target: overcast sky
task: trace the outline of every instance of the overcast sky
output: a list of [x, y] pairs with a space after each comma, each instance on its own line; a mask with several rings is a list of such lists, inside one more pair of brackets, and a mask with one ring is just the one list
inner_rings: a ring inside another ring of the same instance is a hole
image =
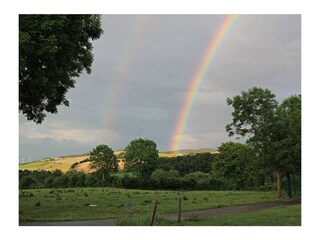
[[[29, 121], [20, 113], [19, 120], [19, 144], [20, 160], [34, 160], [46, 157], [56, 157], [64, 155], [86, 153], [99, 144], [106, 144], [114, 150], [123, 149], [132, 140], [139, 137], [148, 138], [156, 142], [160, 151], [169, 150], [172, 134], [174, 130], [177, 118], [191, 80], [212, 38], [225, 18], [225, 15], [102, 15], [102, 26], [104, 33], [101, 38], [93, 42], [94, 61], [91, 75], [83, 73], [76, 81], [75, 87], [68, 92], [67, 98], [70, 102], [70, 107], [60, 106], [56, 115], [48, 114], [41, 126]], [[223, 142], [231, 140], [227, 135], [225, 127], [231, 120], [232, 107], [226, 105], [226, 98], [236, 96], [242, 91], [256, 86], [269, 89], [277, 95], [277, 100], [281, 101], [288, 96], [301, 93], [301, 15], [240, 15], [233, 27], [226, 37], [207, 73], [196, 97], [183, 139], [182, 148], [218, 147]]]

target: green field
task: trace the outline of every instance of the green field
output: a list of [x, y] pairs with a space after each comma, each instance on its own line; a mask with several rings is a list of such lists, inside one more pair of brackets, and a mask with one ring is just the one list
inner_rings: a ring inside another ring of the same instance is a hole
[[[196, 218], [191, 218], [182, 222], [182, 225], [189, 226], [301, 226], [301, 205], [293, 205], [291, 206], [280, 206], [254, 212], [231, 215], [220, 216], [204, 218], [203, 219], [195, 217]], [[164, 222], [163, 225], [168, 225], [168, 223]]]
[[[208, 217], [203, 217], [195, 215], [184, 220], [179, 223], [175, 221], [171, 221], [167, 220], [160, 216], [160, 217], [156, 219], [154, 225], [159, 226], [301, 226], [301, 205], [293, 205], [291, 206], [280, 206], [253, 212], [233, 214], [227, 214], [222, 216]], [[144, 215], [132, 217], [120, 218], [118, 224], [121, 226], [148, 226], [150, 223], [150, 214], [148, 215]]]
[[[19, 190], [19, 221], [52, 221], [75, 220], [80, 220], [127, 217], [128, 213], [127, 207], [129, 203], [131, 207], [130, 217], [147, 215], [151, 213], [155, 200], [160, 202], [157, 213], [159, 215], [169, 213], [177, 212], [178, 199], [182, 197], [182, 211], [186, 211], [213, 208], [236, 205], [257, 203], [261, 202], [276, 201], [274, 192], [235, 191], [168, 191], [146, 190], [131, 190], [112, 188], [70, 188], [66, 189], [46, 189], [24, 190]], [[286, 200], [285, 198], [280, 200]]]

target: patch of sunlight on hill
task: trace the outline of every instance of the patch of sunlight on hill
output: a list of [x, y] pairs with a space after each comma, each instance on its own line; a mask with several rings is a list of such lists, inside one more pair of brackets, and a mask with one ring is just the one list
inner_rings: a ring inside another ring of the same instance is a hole
[[[28, 171], [42, 170], [49, 171], [60, 170], [65, 173], [69, 170], [72, 164], [76, 163], [88, 158], [88, 155], [76, 155], [72, 156], [67, 156], [58, 158], [50, 159], [46, 159], [25, 164], [19, 164], [19, 170], [30, 170]], [[190, 149], [180, 150], [176, 152], [159, 152], [159, 157], [174, 157], [191, 154], [202, 153], [204, 152], [217, 153], [216, 149], [207, 148], [197, 149], [198, 150]], [[77, 171], [82, 171], [85, 173], [89, 173], [95, 171], [89, 168], [90, 162], [83, 162], [85, 163], [80, 163], [76, 165], [74, 169]], [[119, 150], [114, 152], [117, 157], [118, 155], [119, 163], [119, 170], [123, 170], [124, 168], [123, 156], [124, 152], [123, 150]]]
[[37, 170], [44, 170], [49, 171], [60, 170], [63, 172], [67, 172], [70, 168], [73, 163], [78, 162], [87, 158], [89, 156], [79, 156], [77, 157], [73, 157], [57, 158], [32, 162], [27, 164], [23, 164], [19, 165], [19, 170], [28, 170], [32, 171]]

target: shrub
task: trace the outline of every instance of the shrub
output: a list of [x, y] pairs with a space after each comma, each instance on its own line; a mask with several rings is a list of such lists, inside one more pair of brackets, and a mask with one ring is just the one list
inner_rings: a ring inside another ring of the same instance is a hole
[[142, 182], [138, 180], [140, 179], [136, 177], [130, 177], [127, 175], [125, 175], [122, 179], [122, 184], [124, 188], [132, 189], [141, 188], [139, 187], [143, 184], [140, 183]]
[[202, 190], [204, 189], [208, 189], [210, 188], [210, 184], [211, 176], [209, 173], [198, 172], [194, 172], [194, 173], [187, 174], [185, 177], [186, 180], [194, 180], [192, 181], [196, 182], [196, 189]]

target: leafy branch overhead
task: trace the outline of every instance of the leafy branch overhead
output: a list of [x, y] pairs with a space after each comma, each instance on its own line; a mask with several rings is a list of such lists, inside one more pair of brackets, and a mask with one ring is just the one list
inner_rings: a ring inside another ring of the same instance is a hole
[[69, 102], [66, 98], [66, 94], [70, 88], [75, 87], [75, 78], [80, 76], [84, 69], [89, 75], [91, 72], [91, 66], [93, 61], [92, 46], [91, 40], [95, 40], [99, 38], [103, 32], [101, 25], [101, 19], [100, 15], [19, 15], [19, 111], [23, 113], [27, 118], [39, 124], [43, 122], [47, 112], [52, 113], [57, 113], [57, 106], [62, 105], [69, 106]]

